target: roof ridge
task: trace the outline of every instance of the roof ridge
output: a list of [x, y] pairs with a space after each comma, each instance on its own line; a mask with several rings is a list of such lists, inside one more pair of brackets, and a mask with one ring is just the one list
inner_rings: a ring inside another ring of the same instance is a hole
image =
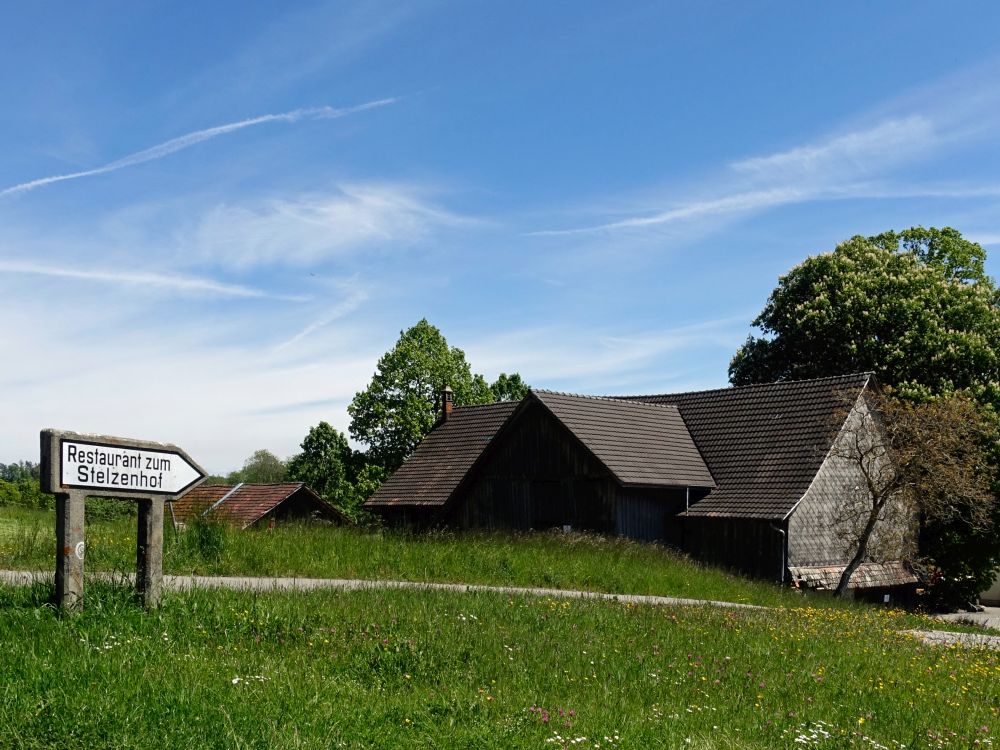
[[865, 376], [869, 378], [876, 376], [874, 371], [863, 371], [847, 374], [795, 380], [782, 380], [765, 383], [756, 383], [741, 385], [733, 385], [712, 389], [670, 392], [624, 396], [616, 396], [604, 397], [613, 400], [630, 401], [634, 399], [651, 398], [661, 396], [675, 396], [724, 392], [743, 391], [758, 388], [763, 388], [784, 385], [803, 384]]
[[454, 405], [453, 410], [478, 408], [487, 407], [501, 406], [509, 404], [516, 404], [521, 400], [519, 399], [516, 401], [498, 401], [482, 404], [474, 404]]
[[[247, 482], [238, 484], [242, 487], [269, 487], [289, 485], [302, 485], [307, 484], [302, 481], [288, 480], [290, 481], [274, 482], [269, 482], [251, 483]], [[209, 485], [212, 486], [229, 486], [227, 485]]]
[[618, 404], [625, 404], [646, 406], [671, 409], [676, 409], [676, 405], [633, 401], [626, 397], [606, 396], [596, 396], [584, 394], [580, 394], [558, 391], [547, 389], [540, 389], [530, 388], [528, 392], [547, 394], [599, 401], [603, 401]]

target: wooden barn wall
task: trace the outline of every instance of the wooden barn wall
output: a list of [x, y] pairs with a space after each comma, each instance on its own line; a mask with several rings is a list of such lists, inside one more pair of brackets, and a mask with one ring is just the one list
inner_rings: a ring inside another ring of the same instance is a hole
[[458, 499], [449, 520], [451, 524], [464, 528], [538, 530], [569, 526], [574, 529], [621, 535], [640, 540], [665, 542], [680, 547], [682, 543], [681, 524], [675, 516], [685, 508], [685, 490], [681, 488], [623, 488], [602, 465], [580, 446], [572, 434], [536, 403], [528, 408], [511, 430], [492, 448], [490, 456]]
[[752, 576], [776, 580], [780, 580], [783, 570], [783, 538], [767, 521], [745, 519], [688, 517], [685, 521], [684, 549], [694, 557], [704, 562], [721, 566]]
[[404, 505], [394, 506], [379, 506], [375, 511], [387, 527], [420, 530], [428, 529], [436, 523], [440, 508], [434, 505], [424, 506], [408, 506]]
[[618, 488], [615, 521], [615, 533], [633, 539], [644, 541], [659, 541], [678, 548], [683, 547], [683, 529], [681, 520], [677, 518], [677, 514], [685, 510], [687, 501], [684, 488]]
[[473, 480], [456, 500], [448, 522], [462, 528], [540, 530], [569, 525], [574, 529], [614, 533], [617, 484], [603, 466], [579, 445], [571, 434], [539, 405], [531, 404], [491, 452], [483, 466], [477, 469]]

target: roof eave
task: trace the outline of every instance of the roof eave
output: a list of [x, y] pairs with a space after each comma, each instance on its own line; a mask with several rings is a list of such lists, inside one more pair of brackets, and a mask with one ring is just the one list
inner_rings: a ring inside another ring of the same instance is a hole
[[619, 485], [624, 488], [633, 489], [685, 489], [689, 488], [706, 489], [716, 489], [717, 487], [713, 480], [708, 480], [712, 483], [707, 484], [697, 480], [685, 482], [667, 483], [631, 482], [622, 482], [618, 480]]

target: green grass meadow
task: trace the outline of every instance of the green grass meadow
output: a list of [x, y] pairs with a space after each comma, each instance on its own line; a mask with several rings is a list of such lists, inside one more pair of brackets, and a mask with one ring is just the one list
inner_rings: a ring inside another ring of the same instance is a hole
[[147, 614], [131, 602], [129, 590], [91, 583], [84, 612], [63, 617], [45, 603], [49, 587], [0, 588], [0, 743], [10, 748], [319, 748], [342, 747], [500, 748], [770, 748], [806, 746], [876, 748], [987, 748], [994, 738], [1000, 702], [1000, 657], [993, 651], [925, 646], [899, 633], [900, 615], [875, 609], [726, 610], [707, 607], [662, 608], [593, 601], [440, 592], [370, 591], [256, 595], [212, 590], [165, 595], [161, 609]]
[[[660, 547], [579, 535], [424, 537], [323, 527], [292, 526], [243, 533], [207, 527], [165, 537], [167, 572], [376, 578], [530, 585], [752, 601], [770, 609], [638, 606], [609, 601], [406, 590], [327, 591], [259, 594], [212, 590], [164, 593], [161, 609], [146, 613], [134, 602], [131, 588], [91, 578], [82, 611], [65, 615], [51, 606], [52, 584], [0, 589], [0, 748], [796, 748], [987, 748], [1000, 741], [1000, 652], [926, 645], [900, 631], [933, 623], [895, 610], [836, 604], [701, 567]], [[52, 514], [4, 509], [0, 514], [0, 567], [48, 570], [52, 565]], [[133, 571], [134, 519], [96, 520], [88, 525], [87, 570]]]

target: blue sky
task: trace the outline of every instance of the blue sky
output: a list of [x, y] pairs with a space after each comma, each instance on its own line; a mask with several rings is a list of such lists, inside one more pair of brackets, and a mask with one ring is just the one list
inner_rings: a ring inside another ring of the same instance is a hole
[[0, 32], [3, 113], [0, 119], [0, 461], [37, 457], [39, 428], [55, 427], [177, 442], [213, 472], [234, 469], [257, 447], [290, 456], [310, 426], [324, 419], [347, 431], [346, 405], [403, 329], [425, 316], [488, 377], [516, 370], [535, 386], [585, 393], [663, 392], [725, 385], [727, 363], [782, 272], [850, 236], [916, 225], [952, 225], [991, 250], [989, 273], [1000, 271], [1000, 7], [993, 3], [884, 2], [880, 3], [254, 3], [24, 3], [7, 11]]

